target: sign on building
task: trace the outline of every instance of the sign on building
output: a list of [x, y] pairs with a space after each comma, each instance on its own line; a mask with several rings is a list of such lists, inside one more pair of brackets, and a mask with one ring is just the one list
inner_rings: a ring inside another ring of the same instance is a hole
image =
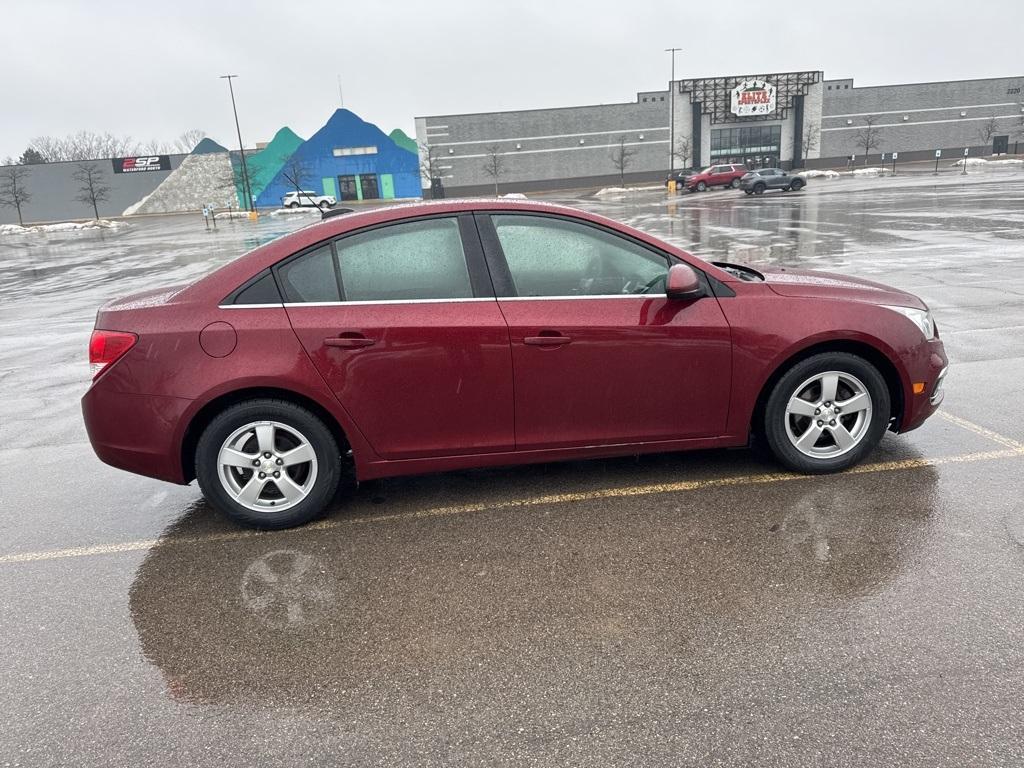
[[753, 79], [740, 82], [731, 92], [731, 112], [737, 116], [743, 116], [762, 115], [774, 113], [776, 109], [776, 87], [764, 80]]
[[144, 156], [121, 158], [112, 158], [112, 164], [114, 173], [130, 173], [152, 171], [169, 171], [171, 168], [169, 155], [161, 155], [159, 156]]

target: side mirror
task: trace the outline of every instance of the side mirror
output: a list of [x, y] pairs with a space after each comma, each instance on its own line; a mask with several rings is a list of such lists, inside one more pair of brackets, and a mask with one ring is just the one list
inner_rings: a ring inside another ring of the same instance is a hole
[[667, 298], [686, 300], [700, 298], [703, 294], [703, 290], [697, 274], [688, 264], [673, 264], [668, 271], [666, 290]]

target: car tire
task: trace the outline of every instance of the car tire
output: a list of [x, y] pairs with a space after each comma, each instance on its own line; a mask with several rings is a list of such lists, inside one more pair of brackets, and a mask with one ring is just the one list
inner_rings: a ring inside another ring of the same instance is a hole
[[696, 191], [703, 192], [707, 190], [707, 184], [703, 181], [699, 181], [696, 185]]
[[745, 189], [744, 192], [748, 196], [753, 194], [753, 191], [750, 189]]
[[752, 190], [754, 194], [760, 195], [764, 193], [766, 187], [763, 183], [759, 183], [754, 186]]
[[287, 207], [292, 209], [297, 208], [301, 205], [297, 202], [295, 201], [291, 201], [287, 206]]
[[738, 189], [740, 185], [740, 181], [737, 177], [730, 182], [730, 187], [733, 189]]
[[[773, 387], [764, 409], [763, 433], [770, 449], [778, 461], [789, 469], [804, 474], [820, 474], [841, 471], [860, 462], [878, 443], [886, 431], [891, 415], [890, 394], [884, 378], [875, 366], [859, 356], [840, 352], [826, 352], [800, 361], [785, 372]], [[830, 399], [829, 386], [834, 387], [834, 400]], [[833, 412], [837, 405], [842, 407], [839, 413]]]
[[804, 185], [802, 180], [797, 179], [792, 181], [789, 187], [789, 191], [797, 192], [801, 190]]
[[280, 529], [302, 525], [321, 515], [337, 490], [341, 473], [341, 459], [336, 441], [324, 422], [308, 410], [288, 401], [273, 399], [253, 399], [231, 406], [215, 417], [204, 430], [198, 442], [195, 457], [195, 473], [201, 490], [211, 506], [239, 524], [264, 529]]

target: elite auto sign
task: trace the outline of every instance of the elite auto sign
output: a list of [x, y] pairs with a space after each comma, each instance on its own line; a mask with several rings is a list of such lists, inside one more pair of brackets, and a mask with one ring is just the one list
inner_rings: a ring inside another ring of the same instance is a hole
[[151, 171], [168, 171], [171, 169], [170, 162], [170, 157], [166, 155], [158, 156], [142, 156], [122, 158], [112, 158], [112, 164], [114, 173], [131, 173]]
[[767, 81], [758, 79], [748, 79], [740, 82], [731, 92], [731, 112], [738, 116], [764, 115], [773, 113], [776, 108], [776, 87]]

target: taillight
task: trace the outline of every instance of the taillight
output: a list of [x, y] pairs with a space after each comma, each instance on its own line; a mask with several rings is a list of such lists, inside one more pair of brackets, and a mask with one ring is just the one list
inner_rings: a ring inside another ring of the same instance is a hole
[[95, 329], [92, 334], [89, 345], [89, 359], [94, 381], [111, 365], [127, 353], [136, 342], [138, 337], [133, 333]]

